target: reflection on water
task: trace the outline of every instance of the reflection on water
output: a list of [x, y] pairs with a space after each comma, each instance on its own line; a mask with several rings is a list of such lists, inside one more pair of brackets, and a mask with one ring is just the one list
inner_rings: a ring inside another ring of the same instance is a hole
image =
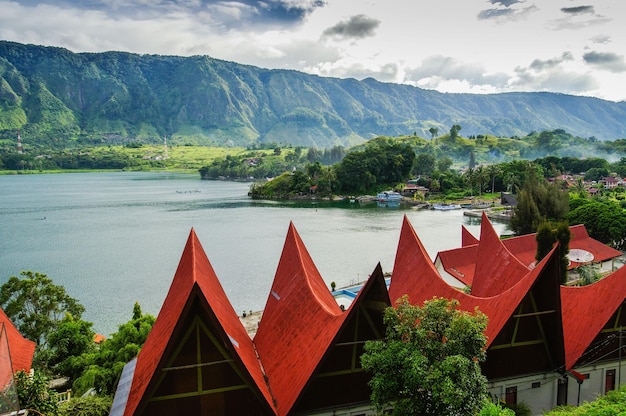
[[[346, 201], [286, 201], [250, 200], [247, 196], [249, 185], [245, 183], [201, 181], [197, 175], [162, 173], [102, 173], [0, 176], [0, 282], [24, 270], [40, 271], [61, 284], [87, 308], [84, 318], [93, 322], [97, 331], [107, 334], [113, 333], [118, 325], [130, 319], [134, 302], [139, 301], [144, 312], [157, 314], [171, 282], [191, 227], [195, 230], [236, 312], [262, 309], [274, 277], [289, 223], [293, 222], [326, 282], [336, 282], [338, 287], [365, 280], [379, 261], [385, 272], [391, 272], [403, 217], [408, 217], [432, 258], [438, 251], [460, 246], [461, 223], [478, 237], [479, 223], [474, 219], [464, 218], [461, 211], [418, 211], [402, 207], [381, 207], [376, 203], [363, 204]], [[503, 231], [507, 226], [495, 223], [496, 230]]]

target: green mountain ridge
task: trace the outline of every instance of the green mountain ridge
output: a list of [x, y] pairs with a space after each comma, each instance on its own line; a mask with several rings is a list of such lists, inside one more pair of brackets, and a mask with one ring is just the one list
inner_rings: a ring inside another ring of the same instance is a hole
[[79, 143], [91, 144], [112, 143], [134, 140], [158, 142], [166, 135], [171, 143], [210, 145], [248, 145], [258, 142], [271, 142], [327, 148], [337, 145], [350, 146], [380, 135], [394, 136], [416, 133], [422, 137], [430, 137], [429, 129], [434, 126], [441, 133], [447, 132], [453, 124], [462, 125], [463, 135], [523, 136], [531, 132], [560, 128], [579, 136], [610, 140], [626, 138], [626, 102], [617, 103], [594, 98], [551, 93], [447, 94], [405, 85], [384, 83], [369, 79], [365, 80], [326, 78], [290, 70], [269, 70], [201, 56], [186, 57], [132, 54], [123, 52], [75, 53], [65, 49], [0, 41], [0, 139], [14, 139], [17, 129], [33, 145], [64, 147]]

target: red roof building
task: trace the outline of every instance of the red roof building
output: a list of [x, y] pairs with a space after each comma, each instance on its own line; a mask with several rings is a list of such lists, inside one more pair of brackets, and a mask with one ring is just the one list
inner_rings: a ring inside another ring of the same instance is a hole
[[382, 317], [384, 308], [390, 304], [382, 271], [379, 265], [346, 312], [341, 309], [326, 286], [294, 226], [290, 225], [272, 288], [254, 340], [250, 338], [228, 300], [193, 230], [191, 232], [170, 289], [151, 332], [137, 358], [127, 364], [121, 377], [110, 415], [212, 414], [217, 415], [286, 415], [328, 408], [354, 408], [369, 409], [369, 377], [360, 366], [360, 356], [367, 340], [380, 338], [384, 332]]

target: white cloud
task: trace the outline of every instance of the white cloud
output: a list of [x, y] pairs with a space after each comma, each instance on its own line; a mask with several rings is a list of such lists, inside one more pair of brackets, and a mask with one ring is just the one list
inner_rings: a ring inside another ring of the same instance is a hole
[[624, 12], [621, 3], [604, 0], [581, 4], [566, 0], [462, 0], [424, 0], [416, 4], [405, 0], [227, 0], [96, 0], [77, 2], [66, 0], [0, 0], [0, 39], [70, 48], [74, 52], [117, 50], [141, 53], [188, 55], [206, 54], [216, 58], [264, 67], [300, 70], [325, 76], [362, 78], [371, 77], [387, 82], [402, 82], [443, 91], [466, 92], [490, 92], [546, 90], [557, 92], [591, 95], [614, 100], [626, 100], [626, 85], [617, 78], [625, 70], [626, 42], [620, 20], [610, 18]]

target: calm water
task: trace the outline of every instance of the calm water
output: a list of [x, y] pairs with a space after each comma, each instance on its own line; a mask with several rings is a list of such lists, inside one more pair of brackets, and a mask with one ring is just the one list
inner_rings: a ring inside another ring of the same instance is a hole
[[[198, 175], [163, 173], [129, 173], [123, 172], [0, 176], [0, 284], [23, 269], [45, 273], [86, 307], [84, 319], [94, 322], [94, 329], [106, 335], [116, 331], [118, 325], [131, 319], [134, 301], [139, 301], [144, 312], [157, 314], [172, 280], [190, 230], [194, 228], [235, 310], [259, 310], [263, 308], [272, 283], [290, 220], [294, 224], [326, 282], [336, 281], [338, 287], [365, 280], [379, 261], [385, 272], [392, 270], [403, 215], [407, 215], [432, 258], [441, 250], [460, 246], [461, 224], [465, 224], [474, 235], [478, 236], [479, 224], [463, 216], [461, 211], [421, 211], [344, 203], [328, 204], [260, 202], [247, 199], [248, 184], [200, 180]], [[500, 233], [506, 229], [506, 225], [494, 223]]]

